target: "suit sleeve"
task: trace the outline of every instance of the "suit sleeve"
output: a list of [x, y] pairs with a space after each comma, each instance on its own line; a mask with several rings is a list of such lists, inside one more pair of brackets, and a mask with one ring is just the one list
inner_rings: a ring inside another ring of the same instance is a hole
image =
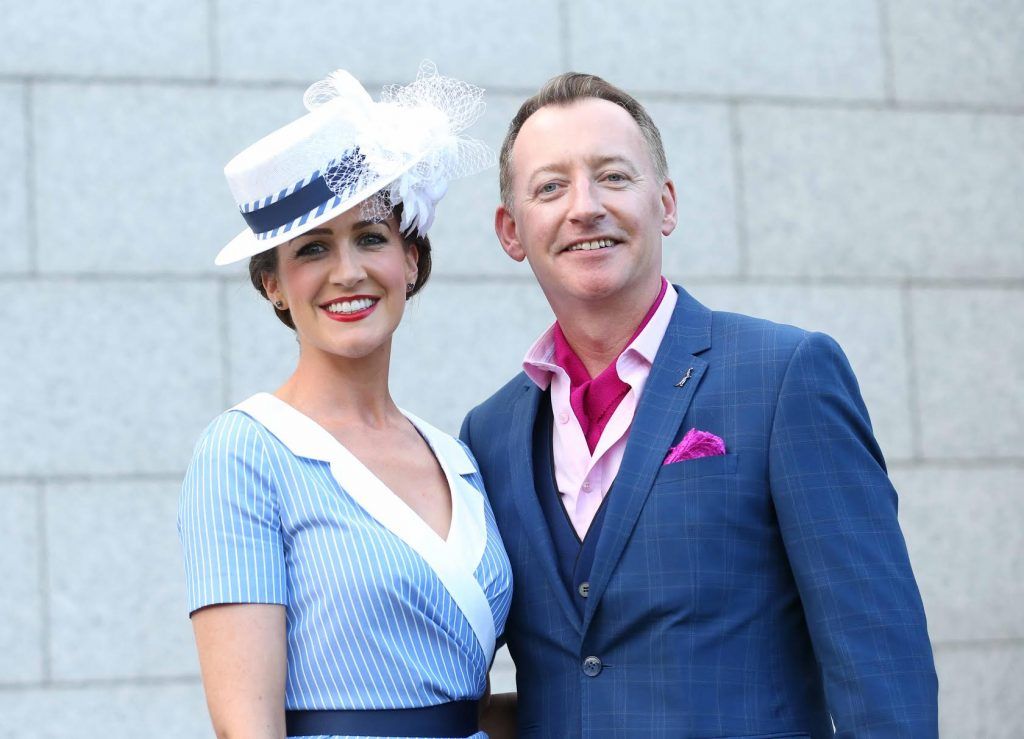
[[[477, 468], [479, 488], [484, 492], [485, 497], [487, 499], [486, 486], [482, 471], [478, 461], [475, 456], [477, 452], [473, 447], [471, 435], [471, 421], [474, 411], [470, 411], [465, 417], [462, 424], [459, 435], [460, 442], [467, 448], [473, 461]], [[495, 647], [496, 651], [506, 645], [508, 636], [506, 623], [506, 629], [497, 635], [496, 643]], [[491, 506], [488, 498], [487, 506], [490, 510]]]
[[472, 451], [472, 447], [471, 432], [470, 428], [471, 424], [472, 410], [465, 417], [462, 424], [459, 435], [459, 439]]
[[889, 480], [853, 371], [838, 344], [823, 334], [808, 334], [796, 349], [782, 381], [772, 431], [769, 464], [771, 489], [785, 546], [802, 602], [838, 737], [937, 737], [937, 682], [923, 607], [897, 518], [897, 495]]

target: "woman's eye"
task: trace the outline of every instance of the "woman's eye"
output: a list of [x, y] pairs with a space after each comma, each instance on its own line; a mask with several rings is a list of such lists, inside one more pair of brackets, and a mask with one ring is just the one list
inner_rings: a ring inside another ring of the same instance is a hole
[[326, 246], [320, 242], [310, 242], [303, 245], [296, 251], [296, 257], [306, 257], [318, 255], [326, 251]]
[[357, 242], [359, 246], [369, 247], [381, 245], [387, 243], [388, 239], [385, 235], [375, 232], [370, 232], [362, 234], [358, 239]]

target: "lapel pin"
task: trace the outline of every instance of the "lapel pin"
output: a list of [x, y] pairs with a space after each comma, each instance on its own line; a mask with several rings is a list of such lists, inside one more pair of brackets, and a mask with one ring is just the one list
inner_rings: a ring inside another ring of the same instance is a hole
[[693, 374], [693, 368], [692, 366], [687, 369], [685, 374], [679, 382], [675, 384], [675, 387], [682, 388], [691, 378]]

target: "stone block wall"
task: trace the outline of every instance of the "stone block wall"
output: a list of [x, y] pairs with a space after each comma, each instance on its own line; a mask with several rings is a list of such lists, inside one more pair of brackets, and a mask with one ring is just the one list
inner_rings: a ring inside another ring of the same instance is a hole
[[[178, 486], [196, 435], [215, 414], [255, 391], [276, 388], [295, 362], [296, 344], [250, 287], [242, 268], [215, 269], [212, 256], [241, 226], [220, 170], [237, 150], [298, 114], [303, 87], [333, 68], [349, 68], [371, 89], [411, 79], [421, 58], [488, 89], [488, 111], [474, 133], [496, 147], [517, 104], [549, 76], [567, 69], [594, 71], [636, 93], [661, 126], [681, 204], [680, 227], [665, 243], [666, 274], [714, 308], [750, 312], [834, 334], [850, 355], [901, 497], [901, 518], [926, 606], [940, 674], [944, 737], [1014, 737], [1024, 690], [1019, 660], [1024, 658], [1024, 391], [1024, 0], [760, 0], [589, 0], [318, 2], [111, 0], [96, 2], [3, 2], [0, 24], [0, 221], [4, 267], [0, 275], [0, 572], [0, 737], [211, 737], [188, 621], [174, 520]], [[392, 384], [399, 403], [453, 432], [466, 411], [505, 381], [551, 315], [527, 268], [504, 257], [492, 233], [497, 178], [493, 171], [453, 184], [432, 235], [437, 255], [434, 282], [413, 302], [396, 339]], [[512, 668], [504, 655], [495, 666], [496, 689], [514, 687]]]

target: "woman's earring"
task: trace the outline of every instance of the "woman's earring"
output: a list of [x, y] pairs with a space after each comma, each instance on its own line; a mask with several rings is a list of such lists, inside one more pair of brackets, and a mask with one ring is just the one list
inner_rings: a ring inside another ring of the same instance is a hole
[[415, 283], [407, 283], [407, 295], [410, 295], [413, 291], [415, 287]]
[[283, 310], [284, 308], [284, 302], [279, 299], [274, 302], [274, 306], [279, 310]]

